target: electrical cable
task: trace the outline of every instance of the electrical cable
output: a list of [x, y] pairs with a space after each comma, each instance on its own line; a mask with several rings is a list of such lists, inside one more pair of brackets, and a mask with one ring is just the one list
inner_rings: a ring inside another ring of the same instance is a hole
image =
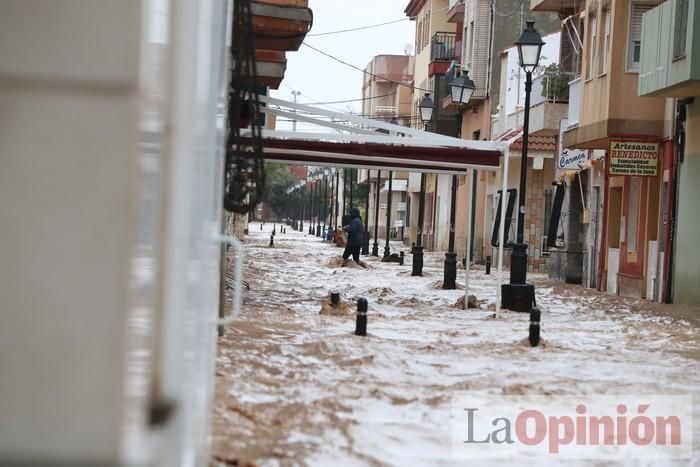
[[420, 88], [416, 86], [414, 86], [397, 81], [388, 79], [386, 77], [369, 72], [366, 71], [356, 66], [342, 60], [332, 55], [320, 50], [313, 46], [312, 46], [305, 41], [302, 45], [306, 46], [319, 53], [329, 58], [342, 64], [352, 68], [365, 74], [373, 77], [381, 79], [384, 81], [406, 87], [413, 90], [417, 90], [429, 93], [432, 93], [432, 90]]
[[364, 30], [383, 26], [397, 23], [414, 19], [410, 17], [407, 17], [397, 20], [380, 23], [366, 26], [359, 27], [346, 29], [342, 30], [332, 31], [307, 35], [307, 37], [312, 37], [321, 36], [351, 32]]

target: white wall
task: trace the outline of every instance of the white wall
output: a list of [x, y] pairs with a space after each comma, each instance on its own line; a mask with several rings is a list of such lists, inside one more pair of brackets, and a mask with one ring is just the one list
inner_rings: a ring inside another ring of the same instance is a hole
[[[195, 3], [184, 0], [5, 0], [0, 7], [0, 277], [1, 316], [0, 353], [0, 465], [28, 462], [73, 465], [192, 465], [207, 455], [217, 292], [218, 245], [211, 238], [220, 221], [221, 156], [215, 132], [214, 109], [222, 73], [225, 20], [225, 0], [207, 0]], [[146, 419], [151, 392], [176, 404], [175, 416], [158, 431], [151, 430]]]

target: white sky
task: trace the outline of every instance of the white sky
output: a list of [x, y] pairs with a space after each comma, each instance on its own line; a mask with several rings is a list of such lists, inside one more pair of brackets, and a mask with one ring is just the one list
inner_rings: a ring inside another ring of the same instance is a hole
[[[314, 23], [305, 41], [314, 47], [362, 69], [367, 65], [374, 56], [382, 54], [404, 54], [405, 45], [414, 45], [415, 22], [408, 20], [404, 12], [409, 0], [309, 0], [309, 6], [313, 11]], [[333, 60], [303, 45], [298, 52], [287, 52], [288, 63], [284, 79], [279, 89], [271, 92], [273, 97], [292, 101], [292, 89], [302, 92], [297, 102], [311, 104], [315, 101], [322, 102], [362, 98], [363, 73]], [[378, 24], [404, 18], [401, 22], [358, 31], [314, 37], [315, 34]], [[349, 112], [348, 106], [356, 113], [361, 113], [361, 101], [344, 104], [335, 104], [325, 108]], [[278, 122], [277, 129], [291, 129], [291, 122]], [[298, 123], [298, 130], [302, 131], [309, 126]]]

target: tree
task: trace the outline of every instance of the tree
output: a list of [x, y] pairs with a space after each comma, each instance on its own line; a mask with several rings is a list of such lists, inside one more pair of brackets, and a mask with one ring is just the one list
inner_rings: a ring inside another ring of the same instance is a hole
[[285, 164], [265, 162], [266, 183], [261, 201], [269, 206], [278, 217], [289, 217], [293, 203], [287, 191], [295, 184], [297, 180], [288, 170]]

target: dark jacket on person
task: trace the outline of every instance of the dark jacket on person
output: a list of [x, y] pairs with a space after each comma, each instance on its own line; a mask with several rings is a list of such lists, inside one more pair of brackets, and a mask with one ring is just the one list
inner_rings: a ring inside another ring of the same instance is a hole
[[349, 225], [342, 227], [348, 234], [348, 240], [347, 245], [350, 247], [358, 247], [362, 245], [364, 234], [364, 228], [360, 214], [359, 208], [351, 208], [349, 213], [351, 218]]

